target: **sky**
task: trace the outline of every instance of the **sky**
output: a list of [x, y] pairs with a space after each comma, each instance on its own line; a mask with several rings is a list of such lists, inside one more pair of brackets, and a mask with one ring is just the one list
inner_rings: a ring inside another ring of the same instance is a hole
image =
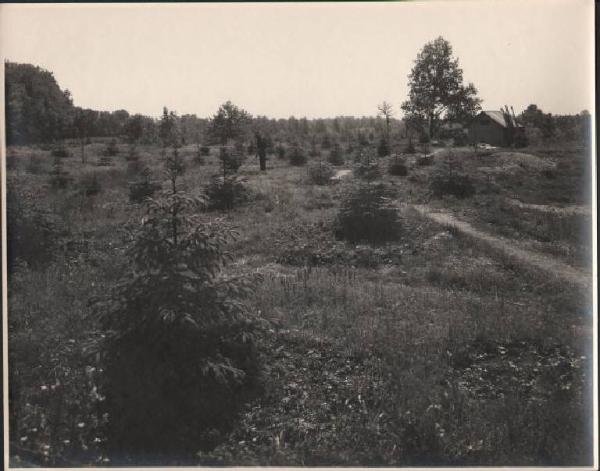
[[495, 109], [511, 104], [517, 113], [532, 103], [553, 114], [568, 114], [593, 109], [593, 0], [445, 0], [441, 1], [362, 3], [179, 4], [64, 4], [50, 5], [4, 4], [0, 6], [0, 51], [5, 60], [35, 64], [53, 72], [61, 88], [71, 90], [75, 105], [100, 110], [124, 110], [158, 117], [164, 105], [180, 114], [193, 113], [204, 118], [215, 113], [221, 103], [229, 99], [252, 114], [278, 118], [299, 117], [369, 116], [377, 114], [377, 105], [385, 100], [392, 104], [400, 118], [400, 106], [408, 94], [407, 76], [421, 47], [441, 35], [450, 42], [464, 72], [465, 82], [474, 82], [485, 109]]

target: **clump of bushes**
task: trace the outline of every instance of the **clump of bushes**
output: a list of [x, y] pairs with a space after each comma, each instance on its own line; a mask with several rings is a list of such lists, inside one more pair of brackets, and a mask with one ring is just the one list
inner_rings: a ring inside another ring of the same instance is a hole
[[205, 191], [207, 202], [207, 210], [230, 210], [248, 201], [250, 197], [250, 193], [245, 184], [245, 180], [239, 176], [231, 175], [225, 176], [217, 175], [212, 178]]
[[429, 143], [421, 143], [419, 147], [420, 152], [424, 154], [430, 154], [431, 150], [431, 147]]
[[205, 164], [205, 158], [204, 160], [205, 155], [203, 151], [203, 147], [197, 144], [196, 151], [193, 156], [192, 161], [195, 164], [200, 166]]
[[118, 155], [119, 151], [116, 139], [111, 139], [106, 147], [104, 151], [104, 156], [113, 157], [117, 155]]
[[310, 157], [316, 158], [321, 156], [321, 152], [318, 148], [315, 142], [314, 141], [310, 149], [309, 154]]
[[330, 152], [328, 157], [328, 161], [331, 165], [338, 166], [344, 165], [344, 158], [342, 149], [340, 145], [336, 142], [333, 146]]
[[468, 143], [468, 137], [466, 133], [462, 131], [458, 132], [456, 132], [453, 137], [453, 145], [459, 147], [466, 146]]
[[412, 138], [413, 137], [409, 137], [409, 138], [405, 152], [409, 154], [414, 154], [416, 151]]
[[8, 184], [7, 188], [6, 218], [7, 224], [7, 268], [9, 273], [13, 272], [17, 261], [25, 262], [31, 269], [37, 269], [46, 266], [54, 257], [61, 233], [59, 224], [59, 220], [56, 216], [39, 205], [32, 202], [31, 197], [21, 190], [17, 189], [18, 185]]
[[433, 164], [434, 160], [434, 156], [431, 154], [427, 155], [425, 155], [421, 156], [416, 159], [416, 165], [419, 166], [430, 166]]
[[278, 158], [278, 159], [282, 160], [285, 158], [286, 154], [286, 152], [285, 147], [280, 144], [276, 146], [275, 151]]
[[391, 162], [388, 167], [388, 174], [395, 176], [406, 176], [408, 173], [408, 169], [404, 160], [405, 159], [398, 159], [397, 155]]
[[139, 180], [130, 182], [129, 187], [129, 200], [133, 203], [141, 203], [147, 198], [152, 197], [160, 189], [161, 185], [152, 179], [152, 171], [147, 167], [142, 170]]
[[319, 162], [320, 163], [315, 163], [309, 166], [308, 172], [310, 180], [317, 185], [325, 185], [331, 182], [331, 178], [335, 175], [335, 170], [331, 165], [327, 163]]
[[[33, 154], [31, 154], [28, 161], [26, 168], [26, 172], [32, 175], [40, 175], [43, 171], [42, 165], [43, 159]], [[7, 169], [9, 161], [7, 157]], [[13, 160], [15, 159], [11, 159], [11, 161]]]
[[352, 190], [344, 199], [336, 220], [335, 234], [337, 238], [347, 240], [354, 243], [359, 242], [383, 242], [397, 239], [401, 231], [401, 224], [397, 209], [393, 204], [392, 195], [383, 184], [377, 185], [363, 185]]
[[79, 184], [81, 193], [86, 196], [94, 196], [100, 193], [102, 188], [97, 176], [96, 172], [93, 172], [82, 175], [81, 179]]
[[462, 199], [470, 197], [475, 194], [475, 188], [469, 176], [462, 173], [437, 173], [433, 178], [430, 184], [430, 188], [434, 196], [439, 198], [447, 195], [451, 195], [457, 198]]
[[220, 151], [219, 159], [220, 159], [224, 175], [228, 174], [232, 174], [237, 172], [241, 166], [244, 160], [244, 155], [236, 151], [232, 151], [222, 147]]
[[208, 146], [204, 145], [203, 144], [200, 148], [200, 154], [203, 156], [209, 156], [210, 154], [210, 149]]
[[379, 157], [384, 157], [389, 155], [390, 151], [388, 143], [386, 139], [385, 138], [381, 138], [377, 148], [377, 153]]
[[57, 158], [67, 158], [71, 156], [71, 154], [67, 148], [66, 148], [62, 142], [55, 147], [51, 150], [51, 156]]
[[139, 160], [139, 155], [137, 151], [137, 149], [135, 145], [131, 145], [128, 150], [128, 152], [125, 158], [128, 162], [137, 161]]
[[128, 161], [127, 166], [127, 174], [130, 176], [135, 176], [139, 174], [144, 168], [143, 161], [142, 163], [139, 159], [136, 159]]
[[378, 165], [376, 161], [366, 158], [368, 159], [363, 159], [354, 166], [353, 172], [356, 177], [361, 178], [367, 180], [372, 180], [377, 178], [381, 176], [381, 172]]
[[520, 133], [516, 133], [514, 140], [514, 146], [518, 148], [520, 148], [527, 147], [529, 143], [527, 135], [523, 132], [518, 132]]
[[55, 156], [51, 172], [50, 173], [50, 184], [53, 189], [65, 189], [71, 183], [72, 179], [68, 172], [64, 170], [62, 162], [62, 158]]
[[102, 156], [101, 156], [96, 165], [102, 167], [107, 167], [112, 166], [114, 165], [112, 156], [106, 154]]
[[301, 147], [296, 145], [292, 149], [289, 155], [289, 163], [294, 166], [302, 166], [307, 163], [307, 159], [306, 155], [304, 151]]

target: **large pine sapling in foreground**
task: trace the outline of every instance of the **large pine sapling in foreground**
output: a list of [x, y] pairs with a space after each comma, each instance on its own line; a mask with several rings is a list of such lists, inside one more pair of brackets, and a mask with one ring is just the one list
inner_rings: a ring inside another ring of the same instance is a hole
[[221, 270], [231, 256], [226, 250], [227, 243], [235, 237], [235, 232], [218, 221], [205, 223], [197, 207], [204, 205], [202, 199], [190, 197], [176, 185], [183, 168], [177, 163], [178, 155], [174, 152], [165, 164], [171, 187], [158, 198], [146, 200], [147, 212], [140, 227], [134, 232], [127, 253], [132, 270], [121, 280], [111, 298], [102, 305], [102, 321], [106, 336], [103, 346], [105, 369], [105, 390], [109, 423], [107, 433], [113, 463], [158, 464], [191, 462], [194, 452], [212, 449], [231, 425], [239, 408], [255, 389], [258, 373], [258, 364], [253, 333], [256, 323], [241, 301], [251, 292], [255, 279], [225, 276]]

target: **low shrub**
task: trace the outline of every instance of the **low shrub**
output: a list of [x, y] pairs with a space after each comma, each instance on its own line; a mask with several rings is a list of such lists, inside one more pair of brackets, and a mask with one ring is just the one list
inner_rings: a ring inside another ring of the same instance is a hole
[[127, 162], [127, 167], [126, 171], [128, 176], [136, 176], [140, 174], [143, 170], [145, 168], [143, 162], [138, 159], [134, 159], [136, 160], [131, 160]]
[[468, 137], [466, 133], [462, 132], [458, 132], [454, 134], [453, 139], [453, 145], [459, 147], [466, 146], [468, 143]]
[[50, 184], [53, 189], [63, 189], [67, 188], [72, 181], [72, 178], [68, 172], [64, 170], [61, 158], [55, 157], [49, 180]]
[[368, 159], [364, 159], [354, 166], [353, 171], [354, 175], [359, 178], [367, 180], [372, 180], [377, 178], [381, 176], [381, 172], [378, 165], [376, 161]]
[[61, 232], [58, 218], [39, 204], [34, 204], [29, 195], [18, 189], [16, 185], [7, 185], [6, 221], [7, 225], [7, 266], [9, 273], [13, 272], [15, 265], [17, 261], [25, 262], [30, 268], [35, 269], [43, 268], [53, 260]]
[[309, 165], [308, 173], [310, 178], [313, 184], [320, 185], [325, 185], [331, 182], [331, 178], [335, 175], [335, 171], [331, 165], [327, 163], [320, 162]]
[[152, 179], [152, 174], [149, 168], [146, 167], [141, 173], [141, 177], [135, 181], [129, 183], [129, 200], [133, 203], [141, 203], [147, 198], [152, 197], [161, 187], [160, 183], [157, 182]]
[[137, 151], [137, 149], [135, 145], [131, 145], [128, 150], [128, 152], [125, 158], [128, 162], [134, 161], [138, 161], [139, 159], [139, 155]]
[[113, 161], [112, 156], [108, 155], [104, 155], [99, 158], [99, 159], [96, 164], [97, 166], [104, 167], [109, 167], [114, 165]]
[[207, 202], [207, 210], [230, 210], [248, 201], [250, 195], [245, 183], [245, 179], [237, 176], [214, 176], [211, 180], [205, 191]]
[[93, 196], [98, 194], [101, 192], [102, 188], [95, 171], [90, 173], [84, 174], [81, 178], [79, 183], [80, 193], [86, 196]]
[[278, 158], [278, 159], [282, 160], [285, 158], [286, 154], [286, 149], [282, 145], [278, 145], [277, 147], [276, 145], [275, 151]]
[[[44, 159], [42, 157], [31, 154], [28, 161], [26, 168], [26, 172], [32, 175], [38, 175], [43, 173], [43, 163]], [[9, 166], [8, 164], [9, 160], [7, 158], [7, 170]]]
[[515, 135], [514, 142], [514, 146], [518, 148], [520, 148], [527, 147], [529, 143], [528, 138], [525, 132], [520, 132]]
[[433, 178], [430, 184], [430, 187], [434, 196], [439, 198], [447, 195], [451, 195], [461, 199], [467, 198], [473, 196], [475, 193], [475, 188], [469, 176], [462, 173], [437, 173]]
[[416, 165], [419, 166], [429, 166], [433, 164], [434, 160], [434, 156], [430, 154], [428, 155], [424, 155], [416, 158]]
[[66, 158], [71, 156], [71, 155], [70, 151], [62, 144], [57, 145], [59, 146], [54, 147], [51, 151], [51, 156], [57, 158]]
[[331, 165], [338, 166], [344, 165], [345, 162], [341, 146], [337, 143], [335, 143], [332, 148], [328, 156], [328, 161]]
[[219, 158], [221, 162], [224, 174], [227, 175], [233, 174], [237, 172], [241, 166], [244, 160], [244, 155], [236, 151], [229, 150], [223, 147], [221, 147], [220, 154]]
[[396, 239], [402, 230], [397, 208], [393, 205], [390, 191], [381, 185], [363, 185], [352, 190], [344, 199], [336, 220], [335, 234], [337, 238], [344, 239], [354, 243], [363, 241], [370, 242], [382, 242]]
[[408, 173], [408, 169], [404, 160], [402, 160], [394, 159], [390, 164], [388, 167], [388, 172], [390, 175], [397, 176], [406, 176]]
[[384, 157], [389, 155], [390, 153], [390, 149], [387, 140], [384, 138], [382, 138], [379, 143], [377, 149], [377, 153], [379, 157]]
[[119, 151], [119, 148], [118, 148], [116, 139], [111, 139], [105, 149], [103, 154], [106, 156], [111, 157], [118, 155]]
[[321, 155], [321, 151], [317, 148], [316, 144], [313, 144], [308, 154], [310, 157], [315, 158], [320, 157]]
[[300, 146], [294, 146], [291, 151], [289, 155], [289, 163], [294, 166], [304, 166], [307, 162], [307, 158], [305, 153]]

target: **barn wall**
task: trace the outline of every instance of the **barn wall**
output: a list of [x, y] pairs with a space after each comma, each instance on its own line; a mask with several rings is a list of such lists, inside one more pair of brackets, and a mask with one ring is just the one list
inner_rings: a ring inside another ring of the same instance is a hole
[[497, 146], [501, 146], [505, 145], [505, 129], [494, 123], [485, 124], [475, 121], [469, 126], [469, 141], [472, 143], [477, 143], [482, 142]]

